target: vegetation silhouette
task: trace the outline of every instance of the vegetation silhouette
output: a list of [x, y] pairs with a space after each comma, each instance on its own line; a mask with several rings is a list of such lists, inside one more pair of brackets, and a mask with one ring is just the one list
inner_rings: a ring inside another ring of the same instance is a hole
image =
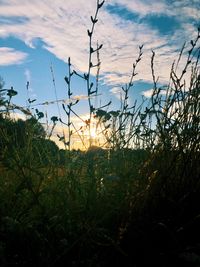
[[[95, 16], [91, 17], [92, 27], [88, 32], [89, 42], [89, 61], [88, 72], [83, 75], [71, 70], [71, 60], [68, 61], [69, 75], [65, 77], [68, 88], [68, 96], [71, 100], [71, 79], [75, 74], [87, 83], [88, 103], [90, 114], [84, 125], [91, 135], [92, 119], [95, 118], [104, 138], [102, 147], [93, 146], [91, 138], [86, 151], [73, 150], [71, 142], [74, 132], [80, 132], [74, 126], [71, 120], [71, 114], [76, 114], [73, 107], [78, 101], [63, 107], [66, 112], [67, 122], [55, 116], [51, 118], [54, 127], [59, 120], [68, 127], [68, 136], [59, 136], [66, 144], [66, 149], [60, 149], [49, 139], [50, 135], [44, 129], [40, 122], [44, 114], [37, 109], [33, 115], [28, 108], [20, 107], [12, 103], [17, 92], [13, 88], [4, 90], [4, 83], [0, 79], [0, 246], [0, 262], [1, 266], [91, 266], [103, 267], [112, 265], [119, 266], [200, 266], [199, 236], [200, 214], [200, 164], [200, 88], [199, 49], [200, 29], [195, 40], [191, 41], [189, 51], [184, 45], [176, 62], [172, 65], [169, 84], [164, 87], [158, 86], [154, 66], [155, 53], [152, 52], [151, 65], [153, 84], [153, 94], [148, 104], [144, 100], [141, 105], [128, 106], [129, 90], [133, 85], [137, 65], [142, 59], [142, 46], [139, 47], [139, 54], [133, 66], [130, 82], [122, 89], [124, 93], [120, 110], [111, 110], [111, 102], [99, 107], [94, 107], [91, 96], [98, 92], [98, 82], [92, 85], [91, 70], [96, 64], [98, 78], [100, 67], [99, 58], [97, 64], [91, 63], [91, 55], [96, 52], [98, 56], [103, 45], [98, 45], [94, 49], [92, 40], [98, 13], [104, 2], [98, 0]], [[25, 121], [11, 119], [11, 111], [16, 109], [22, 111], [27, 117]], [[185, 65], [178, 71], [179, 63], [183, 54], [187, 55]], [[190, 79], [186, 86], [186, 73], [190, 73]]]

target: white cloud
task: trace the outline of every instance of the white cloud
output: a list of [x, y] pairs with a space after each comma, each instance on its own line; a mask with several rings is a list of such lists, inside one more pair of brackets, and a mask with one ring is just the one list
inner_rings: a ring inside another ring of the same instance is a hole
[[[154, 49], [156, 53], [155, 64], [155, 74], [160, 77], [160, 81], [166, 82], [168, 80], [171, 64], [178, 57], [177, 48], [181, 47], [187, 36], [191, 38], [194, 34], [194, 29], [188, 21], [188, 18], [198, 19], [197, 7], [198, 2], [193, 0], [194, 6], [190, 5], [188, 0], [178, 1], [174, 1], [169, 6], [165, 0], [159, 2], [155, 0], [150, 1], [146, 0], [111, 0], [106, 2], [104, 7], [100, 11], [99, 18], [94, 37], [94, 47], [97, 40], [104, 45], [100, 53], [102, 63], [101, 68], [101, 73], [105, 83], [115, 86], [129, 81], [133, 62], [137, 57], [138, 46], [144, 43], [144, 53], [143, 58], [138, 67], [138, 71], [139, 75], [134, 78], [137, 80], [152, 81], [150, 64], [151, 60], [151, 49]], [[87, 29], [91, 27], [90, 15], [95, 13], [96, 1], [92, 0], [70, 0], [66, 1], [62, 0], [36, 0], [32, 1], [26, 0], [8, 0], [0, 3], [0, 16], [10, 19], [13, 23], [4, 24], [0, 32], [0, 37], [14, 36], [22, 40], [32, 48], [37, 47], [37, 38], [41, 39], [44, 43], [43, 47], [55, 55], [60, 59], [66, 62], [70, 55], [72, 63], [76, 69], [83, 72], [87, 71], [88, 55], [88, 42]], [[163, 14], [175, 17], [181, 24], [182, 30], [177, 28], [172, 36], [161, 36], [158, 30], [152, 29], [149, 25], [132, 21], [128, 21], [117, 15], [110, 14], [106, 8], [106, 4], [117, 4], [125, 7], [131, 12], [137, 13], [141, 17], [151, 14], [161, 15]], [[15, 21], [16, 17], [25, 19], [20, 21], [20, 23]], [[95, 63], [96, 58], [92, 59]]]
[[27, 83], [28, 82], [32, 81], [31, 80], [31, 73], [29, 69], [26, 69], [24, 73]]
[[142, 93], [141, 94], [147, 98], [151, 98], [151, 97], [153, 93], [154, 89], [150, 89], [148, 90], [142, 91]]
[[[149, 90], [142, 91], [141, 94], [147, 98], [151, 98], [152, 94], [153, 96], [154, 89], [147, 89]], [[159, 95], [163, 95], [166, 96], [167, 92], [164, 88], [159, 92]]]
[[175, 0], [171, 1], [163, 0], [158, 2], [157, 0], [150, 0], [152, 1], [146, 0], [113, 0], [109, 2], [112, 4], [117, 4], [125, 7], [129, 10], [133, 12], [138, 14], [141, 18], [147, 15], [164, 15], [173, 16], [177, 17], [178, 20], [184, 20], [188, 18], [193, 18], [199, 20], [200, 16], [199, 13], [200, 3], [199, 5], [199, 0], [192, 0], [194, 1], [188, 0]]
[[22, 113], [14, 112], [10, 112], [9, 114], [9, 118], [11, 118], [13, 120], [17, 120], [21, 119], [22, 120], [26, 120], [26, 115]]
[[137, 13], [141, 16], [150, 15], [148, 14], [156, 13], [160, 14], [161, 13], [166, 13], [167, 10], [168, 12], [168, 8], [164, 0], [159, 2], [156, 0], [150, 0], [152, 1], [146, 0], [133, 0], [135, 1], [127, 0], [113, 0], [112, 3], [118, 4], [124, 6], [131, 11], [135, 13]]
[[123, 93], [122, 88], [118, 87], [114, 87], [110, 89], [110, 92], [114, 95], [120, 100], [121, 100], [124, 95], [124, 91]]
[[4, 66], [16, 64], [20, 64], [24, 62], [24, 61], [27, 57], [27, 54], [23, 52], [15, 50], [15, 49], [7, 47], [0, 47], [0, 66]]

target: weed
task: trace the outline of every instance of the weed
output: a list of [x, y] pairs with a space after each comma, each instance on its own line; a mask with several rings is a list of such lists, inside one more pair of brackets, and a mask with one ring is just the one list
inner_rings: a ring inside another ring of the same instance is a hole
[[[112, 111], [110, 102], [100, 107], [95, 107], [91, 98], [98, 95], [98, 82], [100, 70], [100, 52], [102, 45], [93, 46], [93, 35], [99, 11], [104, 2], [98, 0], [95, 14], [91, 19], [92, 27], [88, 30], [89, 44], [88, 72], [82, 75], [72, 70], [70, 57], [68, 61], [68, 74], [65, 78], [67, 86], [68, 105], [62, 104], [68, 121], [55, 116], [51, 118], [53, 125], [51, 130], [47, 135], [40, 121], [45, 115], [36, 109], [34, 114], [30, 114], [30, 105], [26, 108], [13, 104], [13, 98], [17, 93], [14, 88], [4, 89], [4, 82], [0, 80], [0, 229], [0, 260], [2, 266], [18, 265], [23, 266], [66, 266], [107, 266], [113, 264], [117, 266], [169, 266], [176, 265], [189, 266], [188, 260], [194, 265], [199, 262], [199, 240], [197, 236], [199, 221], [200, 170], [199, 163], [199, 127], [200, 121], [199, 91], [200, 82], [199, 61], [200, 51], [198, 44], [200, 37], [200, 29], [195, 40], [190, 42], [191, 46], [183, 69], [179, 71], [179, 63], [186, 49], [184, 45], [176, 62], [172, 64], [169, 85], [159, 87], [154, 68], [155, 52], [152, 52], [151, 64], [152, 76], [154, 86], [152, 96], [149, 102], [144, 99], [139, 106], [136, 101], [132, 107], [128, 103], [130, 89], [133, 85], [137, 66], [142, 59], [142, 46], [139, 47], [138, 57], [133, 65], [131, 77], [129, 83], [122, 87], [121, 109]], [[80, 101], [72, 99], [71, 80], [75, 74], [86, 83], [89, 112], [89, 118], [85, 121], [75, 112], [74, 107]], [[68, 128], [68, 135], [58, 136], [66, 145], [66, 150], [61, 150], [49, 139], [58, 121]], [[89, 131], [89, 144], [85, 143], [81, 135], [81, 129], [76, 129], [71, 117], [72, 113], [78, 117]], [[95, 119], [96, 132], [103, 134], [101, 147], [94, 146], [91, 137], [92, 124]], [[72, 140], [73, 134], [78, 134], [86, 150], [73, 150]], [[16, 109], [22, 111], [28, 118], [24, 121], [11, 119], [11, 111]], [[95, 67], [97, 71], [96, 86], [92, 83], [91, 71]], [[188, 84], [184, 75], [190, 71], [190, 79]], [[92, 60], [95, 52], [97, 56], [97, 65]]]

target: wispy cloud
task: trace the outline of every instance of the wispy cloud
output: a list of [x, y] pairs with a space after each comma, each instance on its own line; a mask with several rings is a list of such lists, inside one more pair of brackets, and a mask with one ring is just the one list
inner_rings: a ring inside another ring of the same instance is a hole
[[[151, 98], [153, 94], [154, 90], [155, 89], [151, 89], [143, 91], [140, 93], [147, 98]], [[163, 89], [158, 93], [161, 95], [166, 95], [167, 93], [168, 92], [164, 89]]]
[[7, 47], [0, 47], [0, 66], [4, 66], [16, 64], [20, 64], [24, 62], [27, 57], [27, 54], [23, 52], [15, 50], [15, 49]]
[[[189, 35], [190, 39], [194, 34], [194, 28], [190, 22], [191, 17], [195, 22], [199, 20], [197, 9], [198, 1], [194, 0], [192, 6], [189, 0], [173, 0], [170, 6], [165, 0], [159, 2], [155, 0], [150, 1], [144, 0], [110, 0], [105, 5], [101, 11], [94, 38], [94, 47], [97, 41], [104, 44], [101, 54], [101, 62], [102, 60], [101, 72], [104, 82], [111, 86], [115, 86], [128, 81], [131, 74], [132, 63], [136, 58], [139, 45], [144, 44], [144, 54], [143, 59], [138, 68], [139, 76], [136, 76], [136, 80], [152, 81], [150, 65], [151, 55], [151, 49], [155, 49], [156, 57], [155, 63], [156, 67], [155, 72], [160, 77], [160, 81], [166, 82], [168, 79], [171, 65], [178, 53], [177, 50]], [[70, 55], [74, 67], [78, 70], [83, 72], [87, 70], [88, 56], [88, 38], [86, 30], [91, 26], [90, 15], [94, 13], [96, 1], [90, 0], [70, 0], [66, 1], [62, 0], [54, 1], [37, 0], [33, 1], [25, 0], [8, 0], [0, 3], [0, 16], [4, 17], [10, 23], [4, 23], [0, 31], [0, 37], [14, 36], [22, 40], [28, 45], [33, 48], [38, 45], [35, 41], [39, 38], [44, 42], [43, 47], [55, 55], [60, 59], [66, 62]], [[166, 15], [175, 17], [180, 23], [180, 27], [177, 28], [170, 37], [165, 35], [160, 35], [159, 31], [146, 23], [126, 20], [119, 14], [113, 14], [107, 10], [106, 5], [117, 5], [126, 7], [131, 12], [137, 13], [141, 18], [150, 15], [148, 14], [159, 16]], [[16, 54], [22, 58], [24, 58], [22, 54]], [[93, 62], [97, 59], [93, 57]]]
[[120, 100], [121, 100], [123, 95], [124, 95], [124, 91], [123, 93], [122, 88], [118, 87], [114, 87], [110, 89], [110, 91], [114, 96]]
[[160, 15], [177, 16], [177, 19], [185, 21], [188, 18], [194, 18], [199, 20], [200, 16], [199, 13], [200, 3], [199, 5], [199, 0], [193, 0], [191, 3], [191, 0], [175, 0], [171, 1], [163, 0], [158, 2], [157, 0], [150, 0], [152, 1], [144, 0], [113, 0], [109, 2], [112, 4], [116, 4], [121, 5], [125, 7], [129, 10], [135, 13], [136, 13], [141, 17], [143, 17], [151, 15]]
[[114, 0], [110, 3], [122, 5], [129, 9], [129, 10], [139, 14], [142, 17], [153, 13], [160, 14], [164, 13], [169, 10], [168, 6], [166, 5], [165, 1], [159, 2], [155, 0], [147, 1], [149, 0], [133, 0], [135, 1], [127, 0]]
[[141, 94], [147, 98], [151, 98], [152, 95], [154, 90], [153, 89], [149, 89], [149, 90], [142, 91]]
[[31, 80], [31, 73], [29, 69], [26, 69], [24, 73], [27, 83], [28, 82], [32, 81]]

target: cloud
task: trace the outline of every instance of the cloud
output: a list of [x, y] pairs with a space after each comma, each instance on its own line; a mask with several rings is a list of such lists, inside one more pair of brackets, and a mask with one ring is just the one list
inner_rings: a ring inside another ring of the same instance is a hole
[[14, 112], [10, 112], [9, 114], [9, 118], [13, 120], [17, 120], [21, 119], [22, 120], [26, 120], [26, 115], [22, 113]]
[[151, 97], [153, 93], [154, 89], [151, 89], [143, 91], [140, 93], [147, 98], [151, 98]]
[[121, 100], [124, 95], [124, 91], [123, 93], [122, 88], [118, 87], [112, 87], [114, 88], [110, 89], [110, 92], [115, 96], [116, 96], [117, 99]]
[[[140, 93], [147, 98], [151, 98], [153, 94], [154, 90], [155, 89], [151, 89], [143, 91]], [[163, 89], [159, 92], [159, 95], [164, 95], [165, 97], [167, 93], [166, 89], [162, 88], [159, 89]]]
[[191, 0], [173, 0], [169, 1], [165, 0], [159, 2], [156, 0], [133, 0], [135, 1], [129, 0], [113, 0], [109, 3], [126, 7], [129, 10], [133, 12], [138, 14], [141, 17], [143, 17], [151, 15], [162, 15], [175, 16], [180, 20], [186, 20], [187, 18], [191, 18], [198, 19], [198, 21], [200, 17], [199, 13], [200, 3], [199, 5], [199, 0], [193, 0], [191, 3]]
[[141, 17], [154, 13], [158, 13], [158, 14], [162, 13], [166, 13], [167, 10], [168, 12], [168, 7], [165, 2], [165, 1], [160, 2], [153, 0], [150, 1], [146, 0], [133, 0], [135, 1], [127, 0], [113, 0], [112, 3], [115, 4], [121, 5], [125, 7], [129, 10], [135, 12], [133, 13], [138, 13]]
[[27, 54], [23, 52], [15, 50], [15, 49], [7, 47], [0, 47], [0, 66], [6, 66], [16, 64], [22, 64], [25, 60], [27, 58]]
[[[160, 82], [165, 82], [168, 80], [171, 64], [178, 55], [177, 48], [180, 48], [186, 39], [194, 37], [194, 28], [190, 21], [191, 17], [197, 21], [198, 17], [197, 9], [198, 1], [194, 0], [192, 6], [188, 0], [184, 0], [180, 1], [176, 0], [172, 1], [170, 5], [164, 0], [159, 3], [155, 0], [150, 1], [146, 0], [109, 0], [100, 11], [99, 17], [99, 21], [96, 26], [93, 45], [95, 48], [97, 40], [104, 45], [100, 53], [101, 61], [101, 76], [105, 83], [111, 87], [121, 85], [129, 81], [131, 75], [132, 65], [137, 56], [138, 46], [144, 43], [144, 54], [142, 60], [138, 66], [138, 74], [134, 80], [152, 81], [151, 72], [151, 49], [155, 50], [156, 54], [155, 63], [155, 74], [160, 77]], [[87, 29], [91, 27], [90, 15], [94, 13], [96, 6], [96, 1], [90, 0], [70, 0], [66, 1], [62, 0], [55, 1], [51, 0], [37, 0], [33, 1], [25, 0], [8, 0], [0, 3], [0, 16], [6, 18], [9, 23], [5, 23], [0, 31], [0, 37], [14, 36], [22, 40], [29, 46], [33, 48], [37, 46], [37, 38], [41, 39], [43, 43], [43, 47], [60, 59], [66, 62], [70, 55], [72, 63], [76, 71], [86, 72], [88, 67], [88, 42]], [[107, 10], [106, 5], [117, 5], [126, 7], [131, 12], [137, 13], [140, 18], [151, 15], [161, 16], [166, 15], [175, 17], [181, 24], [170, 37], [166, 35], [160, 35], [159, 31], [153, 28], [146, 23], [126, 20], [119, 14], [113, 14]], [[96, 62], [94, 55], [91, 61]]]
[[28, 82], [32, 81], [31, 80], [31, 73], [29, 69], [26, 69], [24, 73], [27, 83]]

